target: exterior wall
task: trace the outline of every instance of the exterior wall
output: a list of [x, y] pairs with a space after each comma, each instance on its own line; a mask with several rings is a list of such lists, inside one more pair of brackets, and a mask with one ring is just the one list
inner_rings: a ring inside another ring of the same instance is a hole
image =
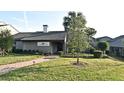
[[23, 50], [36, 50], [40, 51], [44, 53], [52, 53], [52, 47], [50, 42], [50, 46], [37, 46], [37, 42], [35, 40], [34, 42], [32, 41], [30, 42], [23, 42]]
[[[50, 54], [56, 53], [61, 50], [58, 50], [62, 48], [61, 52], [62, 51], [64, 50], [64, 41], [52, 41], [50, 42], [50, 46], [37, 46], [37, 42], [43, 42], [41, 41], [15, 41], [15, 43], [14, 47], [17, 49], [22, 49], [23, 51], [26, 50], [33, 50], [45, 53], [52, 53]], [[49, 42], [48, 40], [47, 42]]]
[[117, 39], [111, 42], [110, 43], [110, 51], [111, 55], [118, 56], [124, 56], [124, 38], [119, 38], [121, 39]]
[[15, 48], [18, 49], [23, 49], [23, 42], [21, 41], [16, 41], [15, 44]]
[[118, 56], [124, 56], [124, 48], [122, 47], [110, 47], [110, 51], [111, 55]]
[[8, 25], [6, 26], [0, 27], [0, 28], [4, 30], [5, 29], [7, 29], [11, 31], [9, 32], [13, 35], [17, 34], [18, 32], [15, 28], [10, 25]]

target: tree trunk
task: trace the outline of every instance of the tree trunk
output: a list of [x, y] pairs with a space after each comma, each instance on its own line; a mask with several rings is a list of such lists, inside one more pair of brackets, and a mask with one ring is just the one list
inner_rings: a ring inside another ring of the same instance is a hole
[[77, 64], [79, 64], [79, 53], [77, 53]]
[[103, 58], [105, 55], [105, 51], [103, 51]]
[[79, 39], [79, 34], [80, 34], [78, 30], [78, 45], [77, 56], [77, 64], [79, 64], [79, 51], [80, 53], [79, 48], [79, 42], [80, 44]]
[[4, 49], [1, 49], [2, 52], [1, 55], [4, 56]]
[[90, 45], [90, 36], [88, 36], [88, 44], [89, 42], [88, 47], [88, 57], [89, 59], [90, 51], [90, 47], [89, 49]]

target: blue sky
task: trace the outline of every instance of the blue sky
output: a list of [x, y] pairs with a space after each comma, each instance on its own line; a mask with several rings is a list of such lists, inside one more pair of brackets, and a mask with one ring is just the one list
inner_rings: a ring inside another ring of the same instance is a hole
[[[84, 4], [84, 6], [82, 6], [82, 10], [79, 11], [82, 12], [86, 18], [88, 27], [92, 27], [96, 29], [97, 30], [97, 34], [94, 36], [97, 37], [108, 36], [113, 38], [122, 35], [124, 35], [124, 26], [123, 28], [124, 22], [124, 14], [122, 6], [124, 6], [119, 3], [117, 8], [114, 6], [118, 4], [116, 3], [112, 3], [114, 4], [109, 3], [103, 2], [96, 2], [99, 3], [97, 7], [97, 4], [96, 7], [87, 7], [86, 5], [90, 4], [88, 3]], [[0, 11], [0, 21], [3, 21], [12, 25], [21, 32], [26, 32], [42, 31], [43, 29], [42, 25], [46, 24], [49, 26], [48, 29], [50, 31], [60, 31], [64, 30], [64, 28], [62, 24], [63, 22], [63, 17], [68, 15], [68, 11], [26, 11], [28, 12], [20, 11]], [[110, 8], [110, 4], [112, 5], [111, 6]]]
[[22, 11], [18, 12], [20, 11], [9, 11], [3, 12], [5, 11], [0, 11], [0, 21], [3, 21], [12, 25], [20, 31], [23, 32], [31, 31], [29, 32], [35, 31], [39, 31], [43, 30], [42, 26], [43, 24], [47, 24], [49, 26], [48, 29], [49, 30], [51, 31], [56, 30], [54, 31], [59, 30], [64, 30], [62, 23], [63, 21], [63, 17], [67, 15], [67, 12], [59, 11], [50, 11], [52, 12], [48, 11], [45, 12], [41, 11], [43, 12], [37, 11], [30, 11], [26, 12]]

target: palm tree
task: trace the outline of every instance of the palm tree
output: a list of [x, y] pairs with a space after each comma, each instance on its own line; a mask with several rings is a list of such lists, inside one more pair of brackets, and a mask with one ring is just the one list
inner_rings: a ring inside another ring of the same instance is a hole
[[68, 39], [68, 31], [70, 22], [70, 18], [68, 17], [64, 17], [64, 20], [63, 25], [66, 33], [65, 37], [66, 36], [65, 44], [64, 48], [65, 46], [64, 52], [65, 54], [68, 53], [67, 45]]

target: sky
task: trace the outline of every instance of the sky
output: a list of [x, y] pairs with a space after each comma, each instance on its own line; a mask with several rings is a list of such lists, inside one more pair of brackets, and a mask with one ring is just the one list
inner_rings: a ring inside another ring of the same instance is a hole
[[28, 32], [41, 31], [43, 30], [43, 26], [41, 25], [47, 24], [48, 26], [48, 30], [53, 31], [57, 31], [61, 30], [60, 31], [64, 30], [62, 23], [63, 23], [63, 17], [67, 15], [67, 13], [62, 11], [43, 11], [45, 12], [41, 11], [0, 11], [0, 21], [2, 21], [12, 25], [21, 32]]
[[[41, 25], [46, 24], [50, 27], [47, 29], [51, 31], [64, 30], [62, 23], [63, 21], [63, 17], [66, 16], [67, 16], [68, 11], [79, 11], [83, 13], [86, 18], [87, 22], [87, 26], [90, 27], [94, 28], [97, 30], [97, 34], [94, 36], [97, 37], [108, 36], [113, 38], [122, 35], [124, 35], [124, 10], [123, 12], [124, 6], [124, 0], [72, 0], [66, 0], [66, 4], [64, 0], [58, 1], [60, 0], [51, 0], [53, 1], [46, 0], [40, 3], [39, 2], [31, 1], [27, 8], [27, 4], [26, 1], [24, 1], [25, 3], [15, 0], [14, 2], [18, 4], [15, 4], [12, 6], [16, 5], [16, 7], [8, 7], [12, 10], [8, 11], [0, 11], [0, 21], [3, 21], [8, 23], [12, 25], [20, 31], [23, 32], [30, 31], [40, 31], [43, 29]], [[28, 11], [22, 11], [23, 10], [30, 10]], [[5, 0], [1, 2], [4, 3]], [[17, 6], [20, 6], [19, 9]], [[68, 3], [72, 2], [71, 3], [71, 4]], [[17, 11], [20, 10], [22, 10], [21, 11]], [[36, 7], [31, 7], [34, 6]], [[41, 11], [36, 11], [39, 10]]]

